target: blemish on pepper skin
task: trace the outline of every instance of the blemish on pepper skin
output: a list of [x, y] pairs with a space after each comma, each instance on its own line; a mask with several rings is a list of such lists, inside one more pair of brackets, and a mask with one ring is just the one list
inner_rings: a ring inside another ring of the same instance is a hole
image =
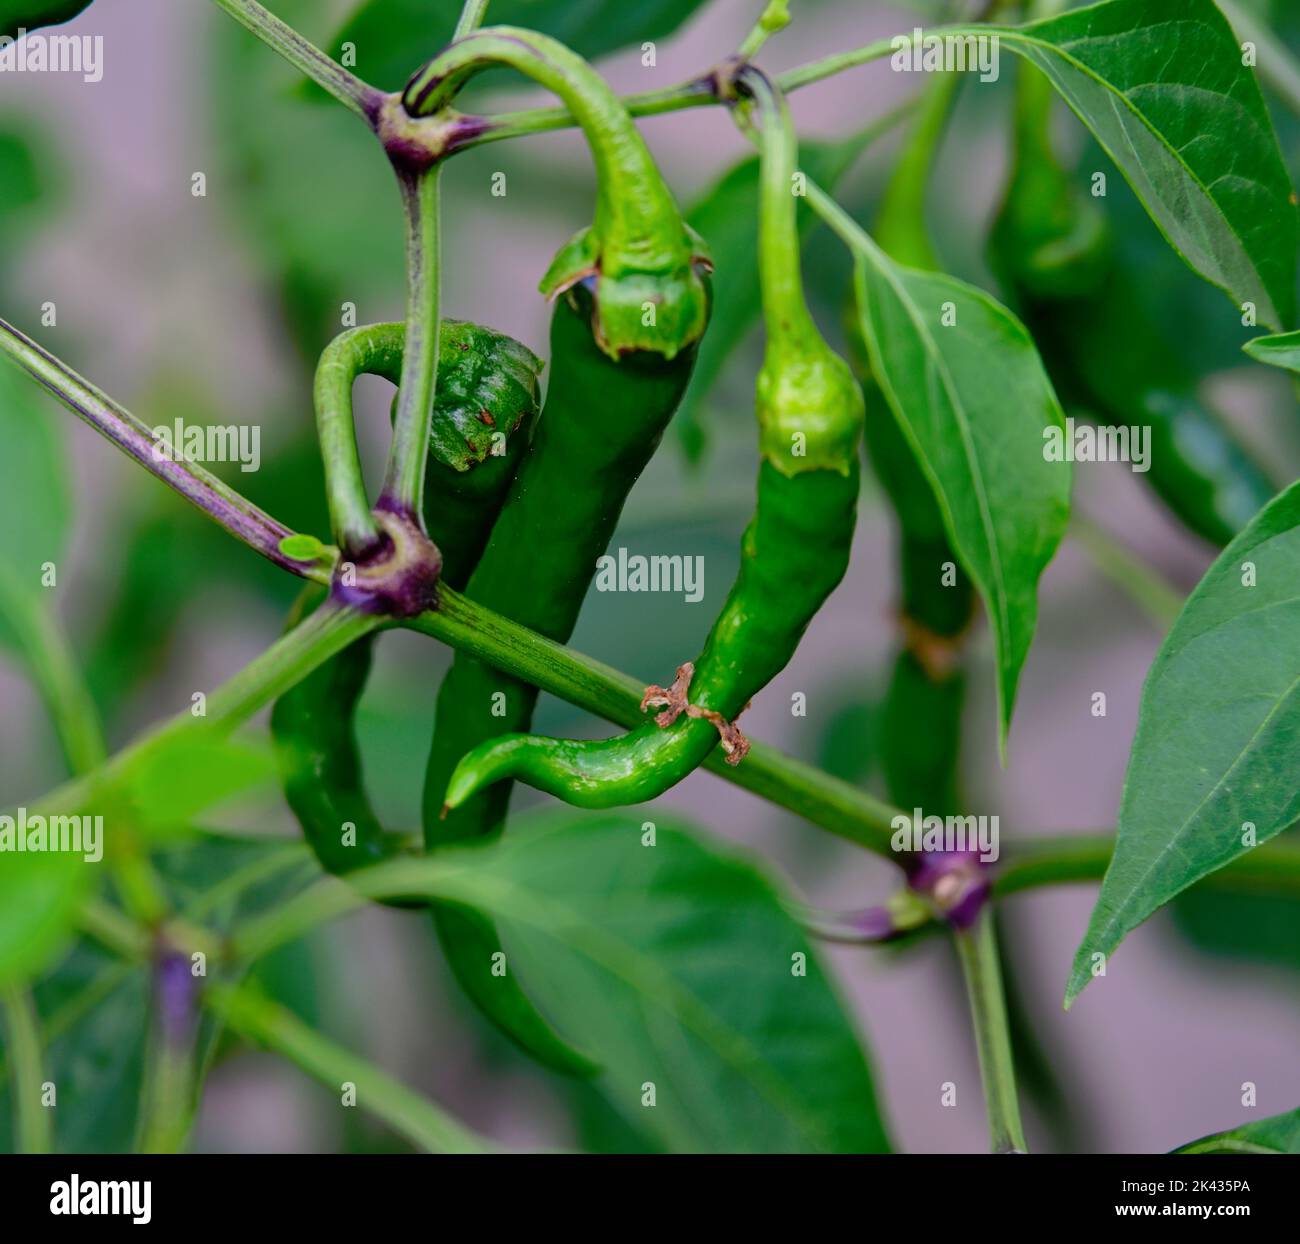
[[478, 415], [479, 421], [489, 427], [496, 427], [496, 421], [488, 410], [482, 408]]

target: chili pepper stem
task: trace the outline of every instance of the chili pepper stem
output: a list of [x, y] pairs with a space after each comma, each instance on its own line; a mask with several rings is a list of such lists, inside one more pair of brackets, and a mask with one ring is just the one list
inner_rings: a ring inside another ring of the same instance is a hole
[[319, 559], [307, 560], [287, 556], [280, 547], [293, 533], [202, 466], [185, 458], [179, 449], [163, 450], [147, 425], [12, 325], [0, 318], [0, 351], [82, 420], [248, 546], [277, 565], [302, 577], [327, 582], [330, 570]]
[[408, 289], [405, 344], [395, 420], [386, 474], [377, 508], [405, 517], [422, 529], [422, 508], [435, 389], [440, 333], [440, 241], [439, 168], [436, 164], [417, 171], [397, 167], [407, 227], [407, 273]]
[[988, 1117], [992, 1149], [996, 1153], [1025, 1153], [1027, 1148], [1020, 1116], [1006, 1004], [1002, 983], [992, 909], [986, 905], [970, 929], [955, 932], [954, 939], [967, 990]]
[[17, 1109], [16, 1151], [28, 1154], [51, 1153], [53, 1144], [51, 1120], [52, 1112], [44, 1108], [41, 1099], [41, 1087], [45, 1077], [42, 1067], [42, 1050], [38, 1016], [29, 991], [10, 985], [0, 991], [0, 1009], [3, 1013], [3, 1029], [10, 1054], [13, 1096]]
[[[445, 112], [471, 77], [497, 64], [513, 68], [559, 96], [586, 134], [598, 178], [594, 223], [563, 249], [542, 281], [542, 292], [552, 297], [594, 276], [595, 300], [593, 323], [599, 345], [613, 359], [634, 351], [654, 352], [670, 359], [700, 338], [708, 319], [708, 296], [695, 265], [702, 256], [702, 242], [688, 231], [671, 193], [624, 106], [605, 81], [587, 62], [556, 40], [528, 29], [505, 26], [482, 29], [450, 45], [414, 75], [401, 95], [404, 108], [412, 118], [434, 117]], [[647, 321], [647, 306], [655, 313]]]
[[461, 14], [454, 31], [453, 41], [461, 39], [472, 33], [481, 26], [485, 18], [489, 0], [465, 0]]
[[255, 0], [213, 0], [216, 5], [359, 117], [368, 121], [382, 93], [354, 75]]

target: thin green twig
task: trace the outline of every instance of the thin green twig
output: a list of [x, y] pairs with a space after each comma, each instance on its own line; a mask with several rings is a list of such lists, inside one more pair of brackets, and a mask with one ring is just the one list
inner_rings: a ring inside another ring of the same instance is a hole
[[453, 40], [458, 40], [474, 32], [484, 23], [489, 0], [465, 0], [461, 14], [454, 31]]
[[1157, 570], [1110, 533], [1083, 514], [1076, 507], [1072, 514], [1068, 533], [1086, 553], [1096, 569], [1122, 591], [1163, 631], [1171, 626], [1182, 610], [1185, 598]]
[[366, 1060], [304, 1025], [297, 1017], [250, 986], [232, 987], [214, 983], [205, 990], [204, 1000], [237, 1033], [284, 1056], [337, 1093], [347, 1084], [354, 1086], [356, 1103], [423, 1151], [435, 1153], [485, 1153], [496, 1149], [489, 1141], [473, 1133], [451, 1115]]
[[369, 124], [381, 93], [354, 75], [255, 0], [214, 0], [215, 4], [340, 102]]
[[42, 1085], [44, 1081], [38, 1017], [30, 995], [26, 990], [9, 987], [0, 992], [0, 1002], [4, 1015], [14, 1096], [17, 1106], [17, 1142], [19, 1151], [28, 1154], [50, 1153], [52, 1149], [52, 1127], [49, 1113], [42, 1103]]
[[1005, 998], [1003, 991], [992, 909], [986, 904], [970, 929], [955, 931], [954, 939], [967, 989], [985, 1098], [992, 1149], [996, 1153], [1028, 1152], [1020, 1116]]
[[407, 272], [408, 290], [405, 344], [388, 465], [378, 507], [406, 514], [415, 520], [421, 515], [429, 448], [429, 435], [434, 403], [440, 332], [440, 232], [439, 165], [435, 164], [417, 173], [399, 173], [407, 226]]
[[790, 0], [769, 0], [761, 15], [739, 48], [737, 55], [743, 62], [752, 60], [772, 36], [785, 28], [791, 22]]

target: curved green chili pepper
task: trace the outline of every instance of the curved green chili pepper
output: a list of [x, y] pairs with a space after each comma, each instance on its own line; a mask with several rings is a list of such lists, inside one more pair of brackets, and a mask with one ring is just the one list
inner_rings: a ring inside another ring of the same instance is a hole
[[[558, 94], [579, 121], [591, 148], [598, 178], [594, 224], [564, 247], [541, 283], [543, 292], [556, 299], [551, 331], [551, 366], [545, 405], [534, 439], [466, 591], [468, 596], [557, 641], [567, 640], [630, 490], [652, 455], [686, 388], [710, 308], [703, 242], [688, 229], [648, 150], [622, 104], [592, 68], [552, 39], [523, 30], [491, 29], [457, 41], [415, 76], [402, 98], [407, 112], [424, 117], [446, 106], [471, 75], [495, 64], [510, 65]], [[483, 838], [502, 829], [510, 790], [502, 785], [442, 821], [442, 798], [451, 770], [464, 751], [503, 732], [529, 728], [537, 690], [459, 654], [440, 689], [425, 788], [425, 835], [427, 845]], [[560, 1065], [552, 1032], [523, 995], [488, 970], [501, 943], [488, 919], [466, 908], [437, 904], [433, 913], [447, 959], [465, 992], [507, 1036], [550, 1065]], [[569, 1070], [585, 1069], [571, 1050]]]
[[650, 688], [644, 702], [664, 709], [653, 721], [617, 738], [593, 742], [514, 735], [486, 743], [463, 757], [449, 781], [445, 803], [453, 810], [480, 789], [504, 778], [516, 778], [578, 806], [607, 808], [655, 798], [697, 767], [721, 739], [730, 761], [738, 764], [749, 747], [731, 719], [788, 663], [806, 627], [847, 570], [859, 485], [857, 454], [863, 416], [862, 396], [846, 364], [826, 345], [808, 311], [802, 289], [793, 181], [796, 138], [783, 99], [759, 71], [747, 67], [738, 75], [737, 86], [755, 102], [763, 119], [759, 264], [768, 344], [757, 385], [760, 464], [757, 511], [743, 538], [741, 571], [695, 665], [682, 665], [672, 688]]
[[996, 271], [1018, 301], [1058, 391], [1103, 424], [1150, 428], [1150, 464], [1146, 481], [1184, 525], [1214, 544], [1226, 544], [1276, 492], [1276, 485], [1250, 455], [1223, 419], [1198, 399], [1197, 384], [1149, 316], [1143, 314], [1130, 277], [1115, 260], [1107, 224], [1101, 210], [1078, 190], [1054, 156], [1048, 127], [1053, 90], [1042, 75], [1025, 64], [1018, 69], [1015, 162], [1006, 198], [990, 237], [990, 257]]
[[[462, 585], [477, 560], [527, 440], [529, 422], [537, 411], [540, 361], [514, 339], [473, 324], [447, 320], [441, 329], [443, 343], [431, 436], [426, 525], [443, 553], [443, 576], [454, 588]], [[403, 846], [403, 836], [384, 831], [365, 793], [354, 725], [355, 712], [370, 669], [373, 634], [345, 649], [279, 698], [270, 718], [286, 797], [323, 869], [339, 876], [391, 856]], [[369, 325], [342, 333], [323, 353], [316, 377], [315, 396], [335, 531], [346, 528], [348, 507], [365, 501], [345, 491], [361, 476], [340, 468], [339, 461], [356, 455], [351, 392], [356, 376], [375, 373], [396, 383], [401, 366], [405, 327], [401, 323]], [[301, 596], [289, 621], [291, 627], [323, 601], [326, 590], [313, 584]]]

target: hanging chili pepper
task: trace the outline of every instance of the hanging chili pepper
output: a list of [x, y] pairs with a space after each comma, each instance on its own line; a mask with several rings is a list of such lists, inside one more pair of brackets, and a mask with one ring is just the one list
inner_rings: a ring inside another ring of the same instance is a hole
[[[690, 230], [625, 108], [591, 66], [556, 42], [534, 32], [496, 27], [455, 42], [413, 78], [402, 98], [409, 114], [423, 117], [447, 106], [471, 75], [494, 65], [509, 65], [554, 91], [575, 115], [590, 145], [597, 176], [595, 222], [564, 247], [542, 280], [542, 292], [555, 299], [546, 401], [533, 440], [466, 591], [467, 596], [558, 642], [567, 640], [631, 488], [652, 456], [687, 386], [710, 309], [705, 246]], [[425, 835], [428, 846], [487, 837], [503, 828], [510, 791], [504, 784], [441, 820], [442, 796], [454, 764], [467, 750], [504, 732], [529, 729], [537, 690], [459, 653], [440, 690], [425, 789]], [[433, 909], [444, 951], [461, 986], [495, 1024], [536, 1057], [560, 1066], [553, 1034], [520, 992], [508, 990], [489, 970], [501, 943], [490, 921], [469, 909], [439, 904]], [[569, 1070], [583, 1068], [572, 1050]]]

